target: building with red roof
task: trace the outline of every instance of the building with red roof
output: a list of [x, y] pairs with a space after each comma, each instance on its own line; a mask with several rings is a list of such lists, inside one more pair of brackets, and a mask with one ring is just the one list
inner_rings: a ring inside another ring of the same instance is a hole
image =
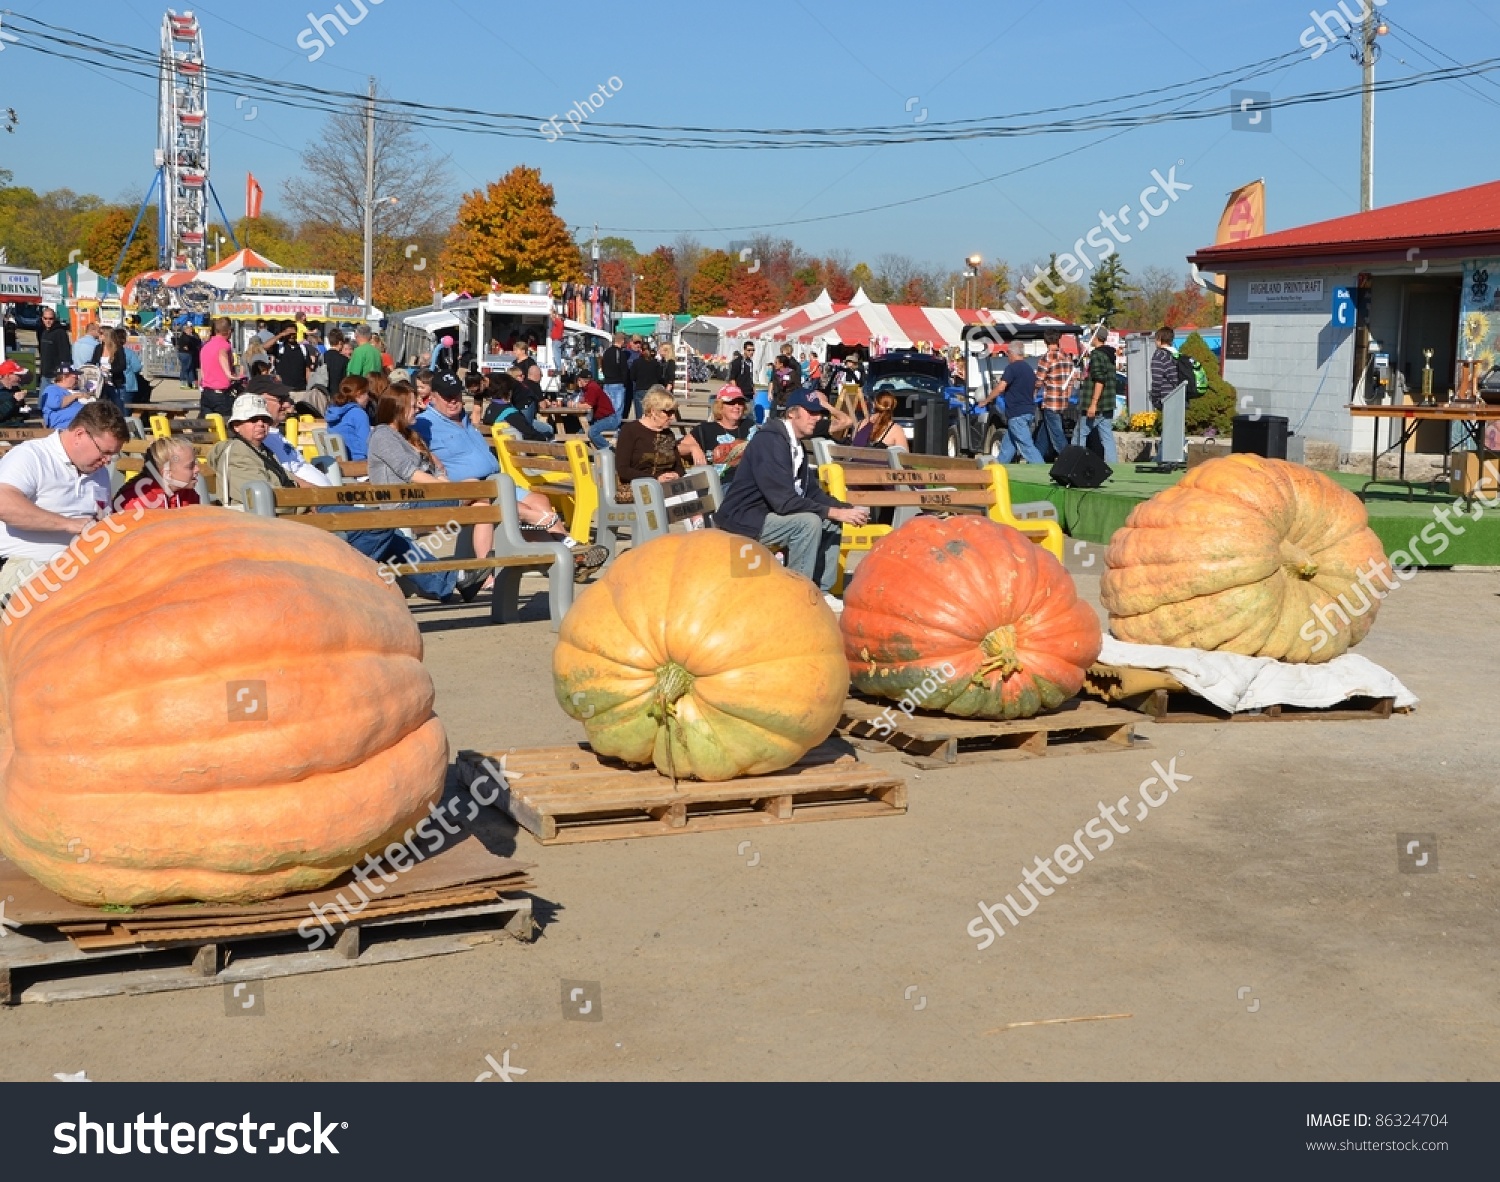
[[[1286, 416], [1293, 433], [1338, 443], [1342, 451], [1370, 451], [1372, 419], [1354, 420], [1346, 409], [1351, 402], [1420, 398], [1429, 349], [1434, 396], [1442, 398], [1458, 388], [1471, 367], [1484, 372], [1500, 359], [1500, 187], [1499, 181], [1201, 249], [1188, 260], [1203, 270], [1221, 272], [1226, 286], [1223, 376], [1238, 389], [1243, 410]], [[1442, 452], [1447, 447], [1448, 424], [1423, 424], [1413, 443], [1417, 451]]]

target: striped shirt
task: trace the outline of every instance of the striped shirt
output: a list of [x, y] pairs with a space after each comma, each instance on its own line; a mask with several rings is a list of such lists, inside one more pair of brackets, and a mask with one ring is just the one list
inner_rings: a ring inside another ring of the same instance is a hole
[[1060, 351], [1050, 352], [1039, 361], [1036, 373], [1037, 381], [1042, 393], [1041, 404], [1044, 410], [1060, 411], [1067, 408], [1074, 370], [1073, 361]]

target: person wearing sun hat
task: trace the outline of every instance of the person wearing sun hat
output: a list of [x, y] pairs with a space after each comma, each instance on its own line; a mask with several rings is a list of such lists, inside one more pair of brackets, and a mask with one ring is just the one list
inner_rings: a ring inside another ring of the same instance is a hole
[[235, 400], [228, 421], [230, 438], [215, 445], [208, 458], [217, 479], [217, 497], [226, 506], [244, 508], [244, 489], [252, 482], [263, 481], [274, 488], [311, 487], [308, 483], [290, 475], [266, 445], [265, 439], [276, 423], [263, 395], [242, 393]]

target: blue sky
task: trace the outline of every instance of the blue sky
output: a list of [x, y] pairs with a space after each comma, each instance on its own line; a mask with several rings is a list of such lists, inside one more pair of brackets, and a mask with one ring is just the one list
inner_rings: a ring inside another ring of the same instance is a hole
[[[1072, 4], [774, 0], [758, 5], [493, 5], [474, 0], [382, 0], [315, 62], [297, 43], [311, 16], [334, 11], [333, 0], [197, 4], [210, 65], [339, 90], [362, 90], [370, 73], [394, 96], [435, 103], [558, 116], [613, 77], [619, 86], [597, 117], [623, 122], [753, 127], [912, 126], [1098, 99], [1201, 76], [1317, 43], [1311, 13], [1335, 9], [1332, 1], [1230, 0], [1214, 4], [1112, 0]], [[828, 219], [769, 228], [815, 253], [844, 249], [858, 262], [892, 251], [948, 268], [973, 251], [1019, 263], [1068, 249], [1109, 211], [1136, 200], [1155, 169], [1193, 187], [1119, 250], [1127, 267], [1185, 269], [1184, 256], [1210, 241], [1227, 192], [1260, 176], [1268, 181], [1268, 229], [1280, 229], [1358, 209], [1359, 99], [1270, 112], [1270, 133], [1233, 130], [1225, 90], [1222, 117], [1125, 131], [846, 149], [716, 152], [587, 146], [571, 138], [492, 139], [440, 131], [431, 142], [450, 158], [455, 197], [523, 163], [541, 168], [569, 225], [598, 225], [648, 248], [688, 231], [711, 247], [750, 237], [736, 226]], [[154, 86], [92, 72], [11, 45], [0, 60], [0, 105], [17, 108], [21, 127], [0, 140], [0, 162], [21, 184], [138, 197], [151, 178], [156, 122]], [[1495, 179], [1500, 73], [1377, 96], [1375, 199], [1379, 206]], [[218, 88], [210, 96], [212, 178], [232, 217], [238, 216], [246, 170], [265, 184], [267, 212], [279, 212], [281, 185], [322, 123], [314, 113], [245, 102]], [[1390, 0], [1378, 10], [1392, 24], [1377, 75], [1392, 79], [1440, 64], [1500, 56], [1500, 8], [1472, 0]], [[15, 12], [89, 31], [102, 42], [156, 47], [164, 8], [137, 1], [9, 0]], [[1360, 73], [1343, 45], [1318, 55], [1305, 48], [1283, 70], [1247, 85], [1279, 96], [1354, 84]], [[849, 212], [977, 181], [1055, 156], [1059, 159], [1007, 178], [895, 209], [850, 216]]]

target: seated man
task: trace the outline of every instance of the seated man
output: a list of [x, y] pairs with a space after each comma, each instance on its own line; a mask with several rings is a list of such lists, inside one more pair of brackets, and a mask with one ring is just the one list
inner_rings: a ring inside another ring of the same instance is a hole
[[748, 441], [735, 477], [714, 520], [717, 528], [758, 540], [768, 546], [784, 545], [787, 550], [787, 568], [813, 580], [823, 592], [826, 603], [837, 613], [843, 604], [829, 593], [837, 577], [837, 564], [842, 524], [863, 525], [870, 521], [867, 508], [850, 506], [826, 494], [818, 483], [802, 443], [814, 434], [821, 418], [828, 413], [825, 405], [803, 391], [795, 391], [787, 397], [781, 418], [770, 421]]
[[328, 475], [313, 464], [306, 461], [301, 451], [287, 441], [281, 429], [292, 409], [291, 394], [278, 389], [270, 389], [262, 395], [274, 422], [264, 441], [265, 446], [288, 473], [310, 487], [330, 487], [332, 482]]
[[[129, 434], [123, 417], [112, 403], [101, 401], [83, 406], [67, 428], [44, 437], [20, 442], [0, 458], [0, 603], [6, 600], [24, 583], [64, 551], [109, 512], [110, 482], [105, 467], [118, 455]], [[94, 530], [100, 536], [84, 538], [94, 546], [90, 558], [108, 542], [109, 534]]]
[[12, 360], [0, 361], [0, 426], [17, 426], [22, 424], [25, 414], [25, 393], [23, 382], [30, 372]]
[[618, 430], [621, 424], [620, 414], [602, 385], [586, 373], [580, 374], [570, 374], [562, 382], [562, 397], [564, 401], [581, 401], [589, 408], [591, 421], [587, 429], [589, 439], [596, 449], [603, 450], [611, 444], [604, 433]]
[[[475, 426], [464, 409], [465, 384], [452, 373], [439, 373], [433, 378], [431, 404], [417, 416], [412, 426], [444, 468], [449, 481], [492, 480], [500, 471], [499, 461], [484, 432]], [[544, 540], [562, 542], [574, 555], [576, 581], [582, 581], [606, 562], [609, 553], [604, 546], [581, 546], [568, 534], [567, 527], [545, 493], [518, 489], [517, 504], [519, 521], [546, 535]], [[486, 556], [492, 552], [495, 525], [482, 523], [472, 526], [475, 554]]]
[[42, 391], [40, 404], [44, 426], [53, 429], [60, 429], [68, 426], [91, 397], [87, 392], [79, 388], [79, 376], [76, 369], [70, 364], [61, 364], [57, 370], [51, 383]]

